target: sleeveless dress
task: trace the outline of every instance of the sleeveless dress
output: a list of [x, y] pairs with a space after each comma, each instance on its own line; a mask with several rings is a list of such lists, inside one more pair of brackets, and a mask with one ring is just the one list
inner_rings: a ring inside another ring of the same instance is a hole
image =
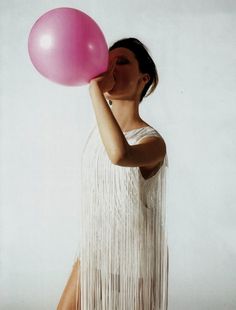
[[[81, 310], [166, 310], [168, 306], [168, 284], [169, 262], [166, 222], [165, 196], [166, 192], [166, 167], [168, 167], [167, 154], [158, 172], [146, 180], [142, 175], [139, 167], [125, 167], [112, 164], [107, 154], [100, 135], [99, 130], [96, 123], [89, 135], [82, 153], [81, 170], [81, 204], [79, 210], [79, 243], [75, 258], [80, 260], [80, 265], [77, 275], [77, 290], [76, 299], [78, 299], [78, 282], [80, 287], [80, 304]], [[149, 136], [162, 136], [153, 128], [149, 126], [123, 132], [130, 146], [136, 144], [143, 138]]]

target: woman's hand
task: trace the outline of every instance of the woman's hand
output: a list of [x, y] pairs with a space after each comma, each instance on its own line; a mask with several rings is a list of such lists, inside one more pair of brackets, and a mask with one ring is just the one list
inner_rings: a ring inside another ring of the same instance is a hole
[[113, 88], [115, 84], [115, 80], [113, 72], [116, 64], [116, 57], [110, 64], [108, 70], [100, 75], [90, 80], [90, 86], [89, 84], [90, 89], [92, 88], [94, 84], [98, 85], [98, 86], [102, 93], [108, 92]]

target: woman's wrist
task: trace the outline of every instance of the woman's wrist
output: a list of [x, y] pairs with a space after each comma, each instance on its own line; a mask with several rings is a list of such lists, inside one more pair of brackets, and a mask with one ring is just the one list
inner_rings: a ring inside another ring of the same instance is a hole
[[89, 84], [89, 89], [93, 89], [91, 88], [96, 87], [98, 86], [98, 82], [99, 81], [92, 79]]
[[98, 90], [101, 91], [99, 85], [98, 81], [94, 80], [92, 80], [89, 85], [89, 90], [90, 94], [94, 92], [95, 90], [98, 91]]

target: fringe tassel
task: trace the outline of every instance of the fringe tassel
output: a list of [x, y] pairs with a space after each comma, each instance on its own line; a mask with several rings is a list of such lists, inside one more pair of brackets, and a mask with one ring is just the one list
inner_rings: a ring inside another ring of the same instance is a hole
[[[76, 259], [80, 259], [80, 265], [78, 270], [76, 304], [80, 300], [80, 304], [75, 310], [168, 310], [168, 287], [169, 257], [167, 240], [165, 195], [166, 189], [166, 168], [168, 164], [167, 155], [158, 173], [146, 181], [142, 176], [138, 167], [121, 167], [112, 164], [108, 158], [98, 132], [94, 131], [95, 127], [89, 137], [83, 152], [81, 172], [82, 183], [81, 190], [81, 204], [79, 212], [80, 221], [79, 234], [79, 253], [76, 253]], [[129, 143], [136, 143], [138, 139], [129, 141]]]

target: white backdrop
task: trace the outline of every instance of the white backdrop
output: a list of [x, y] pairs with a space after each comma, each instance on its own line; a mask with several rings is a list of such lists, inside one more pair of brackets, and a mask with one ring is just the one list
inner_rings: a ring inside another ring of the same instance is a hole
[[57, 85], [42, 77], [34, 68], [29, 59], [27, 48], [28, 34], [33, 24], [42, 14], [51, 9], [63, 6], [78, 8], [94, 18], [100, 26], [109, 44], [120, 38], [134, 36], [148, 46], [159, 71], [160, 82], [154, 94], [142, 102], [140, 113], [142, 118], [162, 134], [167, 143], [169, 162], [167, 185], [167, 216], [170, 258], [169, 293], [169, 310], [236, 310], [236, 247], [235, 243], [236, 229], [235, 187], [236, 171], [235, 123], [236, 111], [235, 103], [236, 63], [235, 55], [236, 3], [232, 0], [164, 0], [140, 0], [112, 1], [108, 0], [54, 1], [1, 0], [0, 5], [0, 158], [0, 310], [55, 310], [71, 270], [78, 242], [78, 212], [80, 196], [80, 162], [81, 150], [88, 132], [95, 122], [95, 117], [88, 93], [88, 87], [68, 87]]

